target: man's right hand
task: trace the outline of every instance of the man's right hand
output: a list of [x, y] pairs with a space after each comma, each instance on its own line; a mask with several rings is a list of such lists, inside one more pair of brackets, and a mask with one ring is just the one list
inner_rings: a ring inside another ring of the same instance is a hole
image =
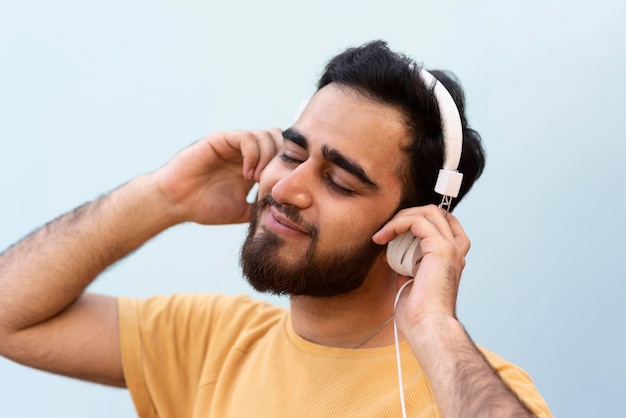
[[157, 188], [171, 205], [179, 222], [191, 221], [203, 224], [224, 224], [245, 222], [249, 220], [251, 205], [245, 201], [248, 194], [253, 185], [259, 178], [262, 171], [273, 157], [282, 147], [282, 132], [279, 128], [265, 131], [242, 131], [220, 132], [209, 135], [180, 152], [165, 166], [153, 174], [153, 178], [157, 183]]
[[116, 299], [110, 296], [85, 294], [84, 290], [102, 271], [164, 230], [178, 223], [189, 221], [205, 224], [219, 224], [243, 222], [249, 219], [251, 206], [245, 199], [264, 168], [282, 146], [282, 134], [279, 129], [269, 131], [216, 133], [204, 138], [179, 153], [164, 167], [149, 175], [139, 177], [101, 198], [64, 215], [29, 235], [0, 255], [0, 354], [20, 363], [52, 372], [117, 386], [124, 386], [118, 326]]

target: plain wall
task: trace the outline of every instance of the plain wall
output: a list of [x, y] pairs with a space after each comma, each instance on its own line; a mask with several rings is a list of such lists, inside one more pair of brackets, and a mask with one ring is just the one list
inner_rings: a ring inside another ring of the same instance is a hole
[[[482, 134], [489, 157], [484, 175], [456, 212], [473, 242], [459, 295], [459, 316], [474, 340], [527, 370], [557, 417], [615, 416], [622, 408], [621, 395], [626, 392], [624, 238], [626, 230], [622, 208], [626, 201], [623, 172], [626, 138], [623, 127], [626, 65], [625, 4], [617, 1], [359, 1], [320, 0], [304, 3], [289, 1], [109, 1], [102, 4], [74, 1], [1, 1], [0, 10], [0, 248], [4, 248], [47, 221], [122, 184], [137, 175], [154, 170], [188, 144], [214, 130], [288, 127], [301, 101], [309, 97], [326, 60], [343, 49], [378, 37], [429, 67], [453, 69], [465, 87], [470, 123]], [[253, 293], [241, 278], [237, 257], [246, 226], [205, 227], [184, 225], [168, 230], [98, 279], [90, 289], [114, 295], [148, 296], [159, 293], [215, 291], [233, 293]], [[131, 417], [135, 415], [128, 392], [46, 374], [0, 359], [0, 417]], [[268, 298], [285, 307], [287, 300]]]

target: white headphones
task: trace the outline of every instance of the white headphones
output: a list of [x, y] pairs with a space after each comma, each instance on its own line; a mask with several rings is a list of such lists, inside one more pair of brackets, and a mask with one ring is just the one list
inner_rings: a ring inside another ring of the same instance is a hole
[[[457, 107], [452, 97], [446, 88], [431, 73], [421, 68], [419, 72], [422, 79], [426, 85], [432, 88], [437, 102], [441, 118], [442, 132], [445, 150], [444, 164], [438, 175], [434, 190], [443, 196], [439, 206], [449, 210], [453, 198], [457, 197], [459, 193], [463, 176], [457, 169], [461, 158], [463, 136], [461, 118]], [[414, 277], [418, 268], [418, 264], [422, 257], [418, 239], [408, 231], [387, 244], [386, 255], [387, 261], [392, 269], [398, 273], [407, 276]]]
[[[438, 81], [432, 74], [422, 68], [419, 74], [425, 83], [431, 87], [434, 83], [433, 92], [437, 101], [442, 123], [442, 132], [445, 149], [445, 158], [443, 166], [439, 173], [434, 190], [445, 198], [453, 198], [457, 197], [460, 190], [463, 175], [457, 171], [461, 156], [462, 148], [463, 135], [461, 118], [457, 107], [451, 95], [441, 82]], [[442, 202], [442, 207], [447, 204]]]
[[[441, 117], [442, 131], [445, 149], [445, 155], [443, 167], [439, 172], [435, 187], [435, 191], [443, 196], [440, 206], [449, 209], [452, 199], [458, 196], [463, 176], [457, 170], [460, 160], [462, 148], [462, 125], [460, 115], [453, 98], [444, 86], [431, 74], [423, 69], [419, 69], [420, 75], [425, 83], [432, 88], [436, 99]], [[387, 245], [386, 259], [391, 268], [398, 273], [407, 276], [414, 277], [418, 269], [418, 264], [422, 257], [421, 251], [419, 247], [419, 240], [409, 231], [400, 235]], [[402, 417], [407, 417], [404, 393], [397, 324], [394, 319], [394, 334]], [[410, 279], [398, 290], [394, 304], [394, 312], [402, 291], [414, 280]]]

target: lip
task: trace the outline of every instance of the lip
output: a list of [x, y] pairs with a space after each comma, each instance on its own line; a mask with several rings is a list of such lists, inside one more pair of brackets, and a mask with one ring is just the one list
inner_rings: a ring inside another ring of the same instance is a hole
[[266, 225], [272, 230], [282, 235], [295, 236], [299, 236], [308, 235], [310, 234], [295, 223], [290, 220], [284, 215], [275, 207], [270, 207], [265, 219]]

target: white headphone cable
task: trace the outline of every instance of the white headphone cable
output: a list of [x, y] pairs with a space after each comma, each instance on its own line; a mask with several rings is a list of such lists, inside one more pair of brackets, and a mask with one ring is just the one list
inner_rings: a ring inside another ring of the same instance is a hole
[[[400, 398], [403, 418], [407, 417], [404, 395], [403, 383], [401, 363], [401, 359], [399, 346], [399, 342], [398, 331], [396, 321], [394, 316], [394, 331], [395, 345], [397, 365], [398, 375], [398, 379]], [[402, 292], [406, 287], [414, 281], [412, 278], [405, 283], [401, 286], [396, 295], [394, 306], [394, 314], [399, 299]]]

